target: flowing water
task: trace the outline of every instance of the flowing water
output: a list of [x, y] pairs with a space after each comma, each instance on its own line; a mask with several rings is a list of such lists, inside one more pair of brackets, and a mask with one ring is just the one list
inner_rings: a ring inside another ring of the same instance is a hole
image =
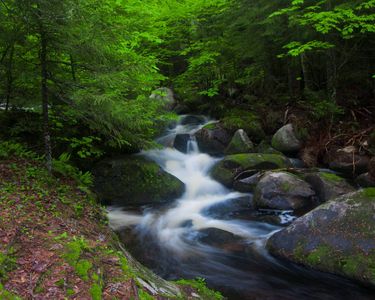
[[[148, 206], [135, 211], [125, 207], [108, 207], [111, 226], [118, 231], [125, 244], [136, 258], [166, 279], [190, 278], [201, 277], [206, 279], [208, 285], [221, 291], [230, 299], [375, 299], [375, 292], [364, 288], [338, 277], [308, 270], [298, 266], [280, 261], [270, 256], [265, 249], [265, 243], [268, 237], [294, 219], [290, 212], [272, 211], [257, 211], [251, 208], [251, 194], [244, 194], [229, 190], [209, 176], [209, 170], [218, 159], [199, 152], [194, 133], [210, 121], [202, 119], [202, 121], [185, 124], [180, 122], [158, 141], [167, 147], [160, 150], [147, 151], [142, 154], [158, 163], [162, 168], [182, 181], [186, 189], [184, 195], [169, 205], [156, 207]], [[187, 153], [182, 153], [171, 147], [176, 134], [187, 134], [191, 136], [187, 146]]]

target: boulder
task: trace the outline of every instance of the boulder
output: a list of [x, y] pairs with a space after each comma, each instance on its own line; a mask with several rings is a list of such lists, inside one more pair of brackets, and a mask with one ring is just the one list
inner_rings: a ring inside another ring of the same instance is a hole
[[358, 153], [356, 147], [352, 146], [347, 147], [333, 150], [328, 152], [325, 158], [326, 162], [329, 164], [329, 168], [338, 172], [351, 176], [355, 174], [361, 174], [367, 172], [370, 160], [368, 156], [364, 155]]
[[241, 173], [235, 180], [233, 184], [233, 189], [245, 193], [250, 193], [254, 191], [256, 187], [256, 186], [263, 175], [262, 172], [256, 172], [255, 170], [255, 174], [242, 178]]
[[368, 170], [369, 170], [369, 174], [374, 178], [375, 178], [375, 157], [372, 157], [372, 158], [369, 163]]
[[207, 245], [215, 247], [225, 248], [229, 248], [233, 247], [233, 245], [242, 241], [244, 239], [230, 232], [228, 232], [224, 230], [216, 228], [207, 228], [199, 231], [200, 235], [199, 237], [199, 241]]
[[215, 204], [205, 209], [204, 209], [203, 213], [207, 216], [217, 219], [232, 219], [234, 213], [242, 212], [243, 211], [247, 211], [253, 208], [252, 195], [245, 195], [240, 197], [231, 199], [221, 202]]
[[325, 203], [303, 216], [294, 221], [290, 226], [274, 234], [267, 242], [267, 248], [273, 255], [322, 271], [345, 276], [375, 286], [375, 188], [368, 188], [344, 195]]
[[238, 175], [245, 171], [250, 170], [268, 170], [272, 169], [285, 168], [290, 166], [290, 162], [285, 156], [274, 154], [249, 153], [247, 154], [238, 154], [226, 156], [224, 159], [215, 164], [211, 171], [211, 176], [216, 180], [228, 187], [232, 187], [235, 179]]
[[222, 127], [219, 123], [212, 123], [214, 124], [209, 124], [205, 126], [201, 129], [197, 131], [195, 135], [200, 151], [206, 153], [213, 155], [221, 155], [223, 154], [231, 139], [229, 132]]
[[284, 210], [293, 210], [302, 208], [313, 204], [315, 193], [309, 184], [293, 174], [285, 172], [266, 172], [257, 185], [254, 194], [254, 203], [256, 207]]
[[375, 178], [368, 172], [366, 173], [364, 173], [358, 176], [355, 181], [359, 186], [364, 187], [375, 187]]
[[355, 189], [343, 178], [333, 173], [320, 171], [319, 172], [315, 172], [304, 175], [305, 181], [309, 183], [315, 191], [321, 202], [325, 202], [329, 200], [351, 192]]
[[154, 99], [163, 103], [164, 103], [165, 108], [171, 110], [176, 104], [173, 91], [169, 88], [165, 87], [162, 87], [157, 89], [150, 95], [150, 99]]
[[253, 144], [243, 129], [238, 129], [235, 133], [227, 148], [225, 150], [225, 154], [231, 154], [248, 153], [253, 152], [254, 148]]
[[284, 153], [291, 153], [299, 151], [302, 147], [302, 143], [296, 136], [294, 128], [292, 124], [287, 124], [279, 129], [275, 134], [272, 139], [272, 140], [271, 144], [273, 148]]
[[94, 190], [98, 195], [101, 200], [113, 205], [127, 205], [131, 206], [136, 205], [136, 206], [153, 203], [164, 203], [179, 198], [184, 193], [184, 184], [178, 179], [165, 171], [154, 162], [147, 159], [139, 155], [128, 155], [104, 160], [98, 163], [93, 170], [94, 180]]
[[173, 147], [179, 151], [185, 153], [189, 152], [188, 151], [188, 143], [190, 140], [191, 139], [190, 134], [177, 134], [174, 140]]

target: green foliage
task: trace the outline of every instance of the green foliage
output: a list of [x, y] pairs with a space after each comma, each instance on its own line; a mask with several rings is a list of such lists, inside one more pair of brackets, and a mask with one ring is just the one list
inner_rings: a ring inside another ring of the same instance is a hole
[[99, 284], [95, 283], [94, 283], [90, 289], [90, 294], [93, 300], [101, 300], [102, 298], [102, 288]]
[[[7, 253], [4, 253], [0, 252], [0, 282], [5, 279], [6, 281], [7, 275], [7, 274], [15, 268], [16, 264], [16, 259], [14, 256], [14, 250], [15, 249], [12, 248], [8, 249]], [[1, 288], [0, 291], [1, 293]]]
[[6, 290], [5, 290], [4, 286], [0, 283], [0, 299], [5, 300], [21, 300], [21, 298]]
[[86, 242], [82, 237], [80, 238], [74, 237], [72, 241], [66, 244], [66, 252], [63, 256], [66, 261], [72, 266], [76, 266], [80, 257], [83, 252], [84, 251], [88, 249], [88, 246]]
[[33, 152], [29, 150], [23, 145], [22, 144], [10, 141], [0, 141], [0, 159], [7, 159], [11, 157], [11, 156], [15, 156], [23, 158], [29, 158], [34, 159], [38, 158], [36, 154]]
[[77, 182], [80, 186], [80, 188], [86, 191], [88, 187], [92, 186], [93, 182], [93, 178], [91, 173], [89, 172], [83, 172], [69, 163], [70, 159], [70, 155], [66, 153], [62, 153], [58, 159], [53, 160], [53, 170], [58, 173], [64, 176], [70, 177], [76, 180]]
[[81, 260], [78, 260], [75, 266], [75, 270], [76, 272], [82, 279], [87, 281], [89, 278], [88, 273], [91, 268], [92, 268], [92, 264], [90, 261], [83, 259], [79, 259]]

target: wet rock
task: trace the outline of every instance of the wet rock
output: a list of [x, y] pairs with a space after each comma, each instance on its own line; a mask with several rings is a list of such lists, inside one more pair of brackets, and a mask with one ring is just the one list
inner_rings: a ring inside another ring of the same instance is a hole
[[268, 170], [272, 169], [285, 168], [290, 166], [290, 162], [285, 156], [274, 154], [269, 154], [250, 153], [246, 154], [239, 154], [231, 155], [227, 156], [216, 164], [211, 171], [211, 176], [216, 180], [228, 187], [232, 187], [235, 179], [238, 175], [245, 171], [250, 170]]
[[375, 286], [375, 278], [374, 274], [375, 264], [375, 188], [369, 188], [341, 196], [322, 205], [296, 220], [288, 227], [274, 234], [267, 242], [267, 248], [273, 255], [322, 271], [345, 276]]
[[174, 148], [181, 152], [186, 153], [188, 152], [188, 142], [189, 142], [191, 138], [189, 134], [177, 134], [174, 140], [173, 147], [174, 145]]
[[302, 208], [313, 204], [313, 197], [316, 195], [310, 185], [295, 175], [285, 172], [267, 172], [260, 180], [256, 187], [254, 195], [254, 202], [257, 207], [285, 210], [293, 210]]
[[291, 164], [293, 168], [304, 168], [306, 167], [305, 163], [301, 160], [297, 158], [289, 158]]
[[302, 142], [296, 136], [294, 128], [292, 124], [287, 124], [278, 130], [275, 134], [272, 139], [272, 143], [271, 144], [273, 148], [284, 153], [289, 153], [296, 152], [300, 150], [302, 146]]
[[359, 186], [364, 187], [375, 187], [375, 178], [368, 172], [363, 174], [362, 174], [357, 177], [355, 181]]
[[102, 201], [108, 202], [113, 205], [141, 205], [151, 203], [164, 203], [175, 199], [181, 196], [184, 191], [184, 184], [177, 178], [167, 173], [154, 162], [147, 159], [139, 155], [130, 155], [110, 159], [106, 159], [98, 163], [93, 170], [94, 178], [94, 190]]
[[250, 176], [243, 178], [236, 178], [233, 184], [233, 188], [238, 191], [242, 192], [247, 193], [253, 192], [255, 190], [256, 186], [263, 175], [263, 173], [261, 172], [256, 172], [256, 173]]
[[217, 247], [227, 247], [231, 245], [232, 244], [237, 243], [244, 239], [232, 233], [228, 232], [227, 231], [215, 228], [208, 228], [199, 231], [200, 233], [199, 241], [207, 245]]
[[248, 153], [253, 152], [254, 148], [253, 144], [243, 129], [238, 129], [235, 133], [231, 141], [225, 151], [225, 154], [231, 154]]
[[195, 135], [200, 151], [206, 153], [213, 155], [221, 155], [223, 154], [231, 139], [229, 132], [222, 127], [218, 122], [214, 124], [209, 124], [205, 126], [201, 129], [197, 131]]
[[356, 147], [352, 146], [347, 147], [338, 149], [328, 152], [325, 158], [326, 162], [329, 164], [329, 168], [338, 172], [351, 176], [355, 174], [361, 174], [367, 172], [370, 160], [368, 156], [364, 155], [358, 153]]
[[348, 193], [354, 191], [354, 188], [343, 178], [333, 173], [325, 172], [315, 172], [313, 173], [309, 173], [304, 176], [305, 181], [309, 183], [315, 191], [321, 202], [326, 202], [326, 201]]
[[252, 197], [251, 195], [247, 195], [242, 197], [226, 200], [228, 201], [221, 202], [212, 206], [211, 206], [203, 211], [204, 214], [213, 218], [220, 219], [227, 219], [232, 217], [234, 213], [241, 211], [248, 210], [254, 207], [253, 204]]

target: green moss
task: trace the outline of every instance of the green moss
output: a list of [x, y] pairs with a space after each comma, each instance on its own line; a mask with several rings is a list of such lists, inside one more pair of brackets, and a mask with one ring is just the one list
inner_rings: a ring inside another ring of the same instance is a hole
[[313, 251], [306, 257], [306, 261], [312, 266], [315, 266], [327, 261], [328, 260], [332, 258], [332, 250], [329, 246], [323, 245], [321, 245]]
[[5, 289], [1, 283], [0, 284], [0, 299], [5, 300], [21, 300], [21, 298], [10, 292]]
[[214, 130], [216, 127], [216, 123], [210, 123], [206, 125], [202, 128], [209, 130]]
[[83, 259], [82, 259], [78, 261], [75, 266], [75, 270], [76, 272], [82, 279], [87, 281], [89, 278], [88, 273], [91, 268], [92, 268], [92, 264], [90, 261]]
[[69, 288], [66, 290], [66, 294], [68, 297], [74, 295], [75, 293], [75, 291], [73, 289]]
[[345, 180], [341, 177], [335, 174], [326, 172], [320, 172], [319, 175], [324, 179], [328, 181], [335, 182], [341, 182]]
[[90, 294], [92, 298], [92, 300], [101, 300], [102, 298], [102, 288], [99, 284], [95, 283], [95, 285], [94, 283], [90, 289]]
[[204, 279], [202, 278], [198, 278], [194, 280], [187, 280], [183, 279], [176, 282], [177, 284], [185, 286], [189, 286], [197, 290], [202, 299], [209, 300], [221, 300], [225, 298], [219, 292], [215, 291], [212, 290], [208, 288]]
[[155, 298], [144, 291], [145, 290], [139, 289], [138, 291], [138, 295], [140, 300], [151, 300], [155, 299]]
[[7, 278], [7, 274], [13, 270], [16, 266], [16, 259], [14, 255], [14, 249], [12, 248], [10, 248], [7, 253], [1, 253], [0, 251], [0, 280], [2, 279], [6, 280]]
[[370, 198], [375, 197], [375, 188], [366, 188], [361, 191], [361, 192], [363, 196], [368, 197]]

